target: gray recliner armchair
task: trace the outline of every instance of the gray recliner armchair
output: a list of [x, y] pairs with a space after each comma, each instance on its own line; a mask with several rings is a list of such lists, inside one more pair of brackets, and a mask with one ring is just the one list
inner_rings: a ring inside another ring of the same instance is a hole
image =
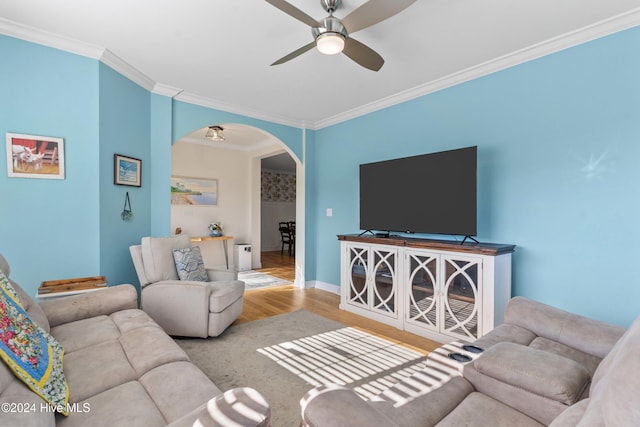
[[173, 250], [191, 247], [191, 240], [186, 234], [167, 237], [143, 237], [140, 245], [131, 246], [130, 251], [141, 286], [141, 305], [143, 310], [170, 335], [207, 338], [220, 335], [242, 312], [244, 290], [245, 284], [237, 279], [237, 273], [229, 270], [205, 269], [209, 281], [180, 280], [175, 265]]

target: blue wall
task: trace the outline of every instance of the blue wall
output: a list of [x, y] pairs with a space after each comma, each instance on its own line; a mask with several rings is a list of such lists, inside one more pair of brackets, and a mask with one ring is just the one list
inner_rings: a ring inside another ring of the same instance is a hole
[[302, 133], [302, 129], [278, 124], [223, 111], [178, 101], [174, 102], [173, 113], [173, 142], [198, 129], [217, 123], [237, 123], [252, 126], [267, 132], [279, 139], [288, 146], [299, 159], [302, 159]]
[[[256, 119], [236, 114], [178, 101], [167, 101], [168, 98], [152, 94], [151, 118], [152, 136], [151, 146], [152, 150], [151, 154], [153, 161], [151, 173], [153, 177], [151, 203], [153, 207], [152, 218], [152, 235], [159, 236], [170, 234], [170, 200], [165, 190], [169, 188], [171, 171], [171, 145], [187, 134], [204, 127], [219, 123], [236, 123], [255, 127], [269, 133], [277, 138], [287, 146], [301, 160], [303, 156], [303, 130], [296, 128]], [[168, 138], [167, 130], [171, 132], [171, 138]]]
[[[636, 242], [640, 236], [640, 167], [640, 59], [637, 48], [640, 44], [640, 27], [588, 43], [475, 80], [318, 131], [315, 137], [317, 237], [316, 251], [317, 281], [339, 284], [339, 245], [335, 234], [359, 232], [358, 164], [473, 145], [478, 145], [478, 236], [481, 241], [518, 244], [514, 259], [514, 294], [526, 296], [596, 318], [625, 325], [640, 314], [640, 287], [633, 271], [638, 255]], [[333, 208], [333, 217], [324, 216], [327, 207]], [[415, 185], [417, 195], [421, 195], [419, 186]]]
[[[0, 56], [9, 60], [0, 69], [0, 94], [4, 102], [0, 104], [0, 133], [9, 132], [64, 137], [66, 180], [7, 178], [6, 161], [0, 163], [0, 251], [12, 265], [12, 277], [34, 296], [41, 281], [105, 274], [110, 284], [139, 283], [127, 248], [147, 235], [165, 235], [170, 233], [170, 206], [167, 194], [171, 167], [171, 144], [186, 133], [213, 123], [232, 122], [255, 126], [279, 138], [301, 159], [303, 150], [302, 130], [212, 109], [174, 101], [168, 97], [152, 94], [98, 61], [0, 35]], [[114, 153], [142, 159], [142, 188], [119, 186], [113, 183]], [[121, 220], [126, 192], [129, 192], [134, 216], [130, 223]]]
[[[0, 56], [10, 59], [0, 70], [0, 134], [11, 132], [64, 137], [67, 175], [65, 180], [7, 178], [6, 163], [0, 161], [0, 250], [13, 266], [13, 277], [33, 295], [42, 280], [105, 274], [111, 282], [136, 281], [126, 249], [143, 235], [169, 233], [168, 198], [162, 196], [170, 175], [171, 143], [192, 130], [213, 123], [235, 122], [258, 127], [281, 139], [300, 159], [306, 154], [307, 279], [339, 284], [339, 247], [335, 234], [358, 232], [358, 164], [473, 145], [479, 146], [479, 239], [519, 245], [514, 258], [514, 292], [607, 321], [627, 325], [639, 312], [636, 302], [640, 294], [631, 271], [637, 253], [634, 244], [640, 233], [636, 219], [640, 211], [638, 154], [640, 150], [640, 60], [635, 49], [640, 43], [640, 29], [635, 28], [349, 121], [306, 134], [307, 146], [303, 148], [303, 130], [171, 100], [144, 90], [97, 61], [0, 35]], [[143, 186], [140, 190], [112, 185], [113, 152], [143, 159]], [[119, 217], [127, 189], [132, 197], [134, 223], [123, 223]], [[333, 217], [324, 216], [328, 207], [333, 208]]]
[[0, 170], [0, 250], [12, 267], [12, 277], [33, 295], [42, 281], [96, 275], [99, 270], [100, 223], [99, 156], [98, 62], [93, 60], [0, 35], [0, 57], [4, 58], [0, 71], [0, 130], [4, 148], [4, 136], [6, 132], [58, 137], [64, 138], [66, 178], [62, 180], [7, 178], [6, 155], [1, 155]]
[[[100, 181], [98, 189], [100, 196], [100, 273], [106, 276], [109, 284], [131, 283], [137, 286], [138, 282], [128, 249], [130, 245], [139, 244], [142, 237], [150, 235], [151, 211], [150, 197], [152, 184], [150, 180], [150, 93], [105, 65], [101, 63], [99, 68], [100, 78], [99, 86], [100, 90]], [[142, 160], [142, 187], [114, 185], [114, 153]], [[125, 222], [121, 217], [127, 191], [129, 195], [132, 210], [134, 215], [131, 221]]]
[[167, 195], [167, 190], [170, 186], [172, 131], [173, 100], [165, 96], [151, 94], [151, 119], [150, 164], [148, 169], [151, 185], [151, 235], [160, 236], [169, 234], [171, 213], [170, 206], [170, 199]]

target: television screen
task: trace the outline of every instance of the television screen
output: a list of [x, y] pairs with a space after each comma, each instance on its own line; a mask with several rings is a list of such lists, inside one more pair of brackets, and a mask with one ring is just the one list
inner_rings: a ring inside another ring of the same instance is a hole
[[476, 235], [476, 214], [477, 146], [403, 158], [360, 165], [360, 226], [361, 230], [472, 236]]

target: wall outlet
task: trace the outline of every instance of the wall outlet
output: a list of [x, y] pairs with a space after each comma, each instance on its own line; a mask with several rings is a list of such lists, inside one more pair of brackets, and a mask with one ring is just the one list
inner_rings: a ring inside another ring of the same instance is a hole
[[327, 208], [326, 211], [326, 216], [328, 217], [332, 217], [333, 213], [333, 212], [332, 208]]

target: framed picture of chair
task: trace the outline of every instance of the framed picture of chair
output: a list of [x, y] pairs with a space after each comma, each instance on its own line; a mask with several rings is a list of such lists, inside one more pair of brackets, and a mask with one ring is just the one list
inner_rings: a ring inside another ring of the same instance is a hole
[[64, 156], [64, 138], [11, 133], [6, 133], [7, 169], [8, 173], [8, 177], [21, 178], [60, 179], [65, 179]]

